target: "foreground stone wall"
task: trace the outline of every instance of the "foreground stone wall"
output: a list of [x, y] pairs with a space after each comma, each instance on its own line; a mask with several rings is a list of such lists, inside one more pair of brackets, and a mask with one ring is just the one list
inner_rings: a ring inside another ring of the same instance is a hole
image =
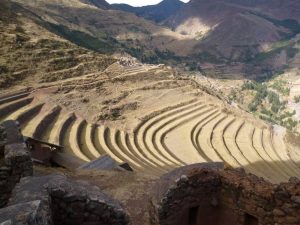
[[[253, 225], [300, 225], [300, 181], [295, 178], [291, 178], [290, 182], [278, 185], [274, 185], [259, 178], [253, 175], [249, 175], [241, 170], [226, 170], [202, 169], [193, 169], [179, 176], [176, 180], [155, 197], [152, 203], [154, 207], [152, 224], [169, 225]], [[162, 178], [160, 182], [165, 183]]]
[[19, 181], [22, 177], [31, 176], [33, 173], [33, 163], [31, 159], [31, 154], [23, 140], [19, 131], [17, 123], [13, 121], [8, 121], [2, 124], [1, 132], [1, 136], [0, 145], [2, 146], [0, 150], [2, 150], [0, 158], [1, 161], [0, 166], [0, 208], [6, 205], [12, 191], [15, 186]]
[[[13, 224], [31, 224], [31, 221], [37, 221], [32, 224], [43, 225], [54, 224], [57, 225], [81, 225], [85, 224], [94, 225], [130, 225], [129, 220], [127, 215], [118, 202], [112, 199], [105, 194], [101, 192], [99, 188], [82, 182], [73, 181], [61, 175], [51, 175], [40, 177], [29, 177], [23, 178], [13, 191], [12, 197], [9, 202], [8, 208], [0, 209], [0, 218], [5, 217], [5, 221], [9, 221]], [[24, 218], [21, 222], [15, 220], [18, 218]], [[12, 211], [9, 216], [6, 215], [8, 211]]]

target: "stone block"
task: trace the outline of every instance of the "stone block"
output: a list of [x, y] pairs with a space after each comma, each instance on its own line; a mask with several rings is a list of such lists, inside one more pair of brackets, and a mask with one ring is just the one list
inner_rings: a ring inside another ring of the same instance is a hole
[[16, 225], [49, 225], [51, 224], [51, 220], [49, 212], [43, 210], [42, 203], [41, 201], [37, 200], [35, 201], [27, 202], [14, 205], [4, 208], [0, 209], [0, 224], [7, 225], [5, 224]]

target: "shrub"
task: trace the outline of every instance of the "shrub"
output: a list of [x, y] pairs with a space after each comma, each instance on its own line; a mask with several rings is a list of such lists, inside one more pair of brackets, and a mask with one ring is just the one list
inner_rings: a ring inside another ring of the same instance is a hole
[[282, 94], [286, 96], [288, 96], [290, 93], [290, 89], [287, 87], [284, 86], [287, 84], [287, 81], [283, 80], [277, 80], [270, 86]]
[[295, 96], [294, 99], [294, 100], [296, 103], [300, 103], [300, 94], [299, 96]]

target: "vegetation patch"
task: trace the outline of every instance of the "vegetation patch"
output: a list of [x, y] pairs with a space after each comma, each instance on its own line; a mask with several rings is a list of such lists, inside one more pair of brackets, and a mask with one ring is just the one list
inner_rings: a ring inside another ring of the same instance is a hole
[[[253, 91], [254, 95], [253, 99], [251, 101], [248, 106], [249, 111], [257, 115], [262, 119], [274, 124], [278, 124], [285, 127], [290, 130], [295, 130], [298, 124], [297, 120], [293, 119], [297, 111], [289, 111], [286, 107], [288, 102], [281, 99], [279, 94], [269, 89], [267, 85], [263, 83], [259, 83], [251, 81], [246, 81], [242, 87], [242, 91], [250, 90]], [[271, 87], [279, 92], [283, 95], [289, 95], [289, 89], [282, 88], [286, 82], [282, 80], [276, 80]], [[236, 91], [229, 94], [229, 98], [234, 99], [238, 99]]]
[[278, 79], [280, 80], [275, 80], [271, 86], [270, 87], [276, 90], [280, 93], [285, 96], [289, 96], [290, 92], [290, 88], [285, 86], [288, 85], [288, 82], [282, 79]]
[[286, 137], [287, 142], [293, 145], [294, 146], [298, 146], [296, 147], [300, 148], [300, 134], [298, 133], [288, 131]]

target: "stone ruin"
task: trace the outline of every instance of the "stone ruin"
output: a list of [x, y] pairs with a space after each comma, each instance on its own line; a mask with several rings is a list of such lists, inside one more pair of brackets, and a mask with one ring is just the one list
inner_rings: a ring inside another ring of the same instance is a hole
[[44, 225], [58, 224], [71, 225], [104, 225], [108, 224], [117, 225], [125, 225], [129, 224], [129, 220], [126, 214], [123, 210], [118, 202], [105, 195], [98, 187], [92, 186], [87, 183], [75, 182], [61, 175], [50, 175], [39, 177], [30, 177], [22, 178], [20, 182], [15, 188], [9, 201], [8, 206], [0, 211], [0, 217], [7, 221], [11, 221], [11, 224], [21, 224]]
[[296, 178], [291, 178], [289, 182], [276, 185], [270, 183], [261, 178], [256, 177], [255, 175], [247, 174], [241, 169], [230, 169], [226, 170], [208, 165], [200, 165], [193, 168], [182, 168], [161, 178], [157, 185], [160, 187], [153, 200], [152, 205], [152, 211], [153, 225], [248, 225], [300, 225], [300, 181]]
[[[296, 178], [291, 178], [288, 183], [273, 184], [251, 174], [246, 174], [243, 169], [224, 169], [223, 163], [207, 163], [205, 164], [197, 164], [177, 169], [163, 176], [154, 183], [148, 208], [151, 218], [150, 224], [155, 225], [300, 225], [300, 181]], [[0, 177], [0, 225], [7, 225], [97, 225], [131, 225], [130, 218], [117, 200], [113, 199], [104, 193], [97, 187], [86, 182], [73, 180], [62, 175], [33, 176], [33, 163], [30, 152], [25, 144], [16, 122], [8, 120], [0, 128], [0, 148], [1, 152]]]

